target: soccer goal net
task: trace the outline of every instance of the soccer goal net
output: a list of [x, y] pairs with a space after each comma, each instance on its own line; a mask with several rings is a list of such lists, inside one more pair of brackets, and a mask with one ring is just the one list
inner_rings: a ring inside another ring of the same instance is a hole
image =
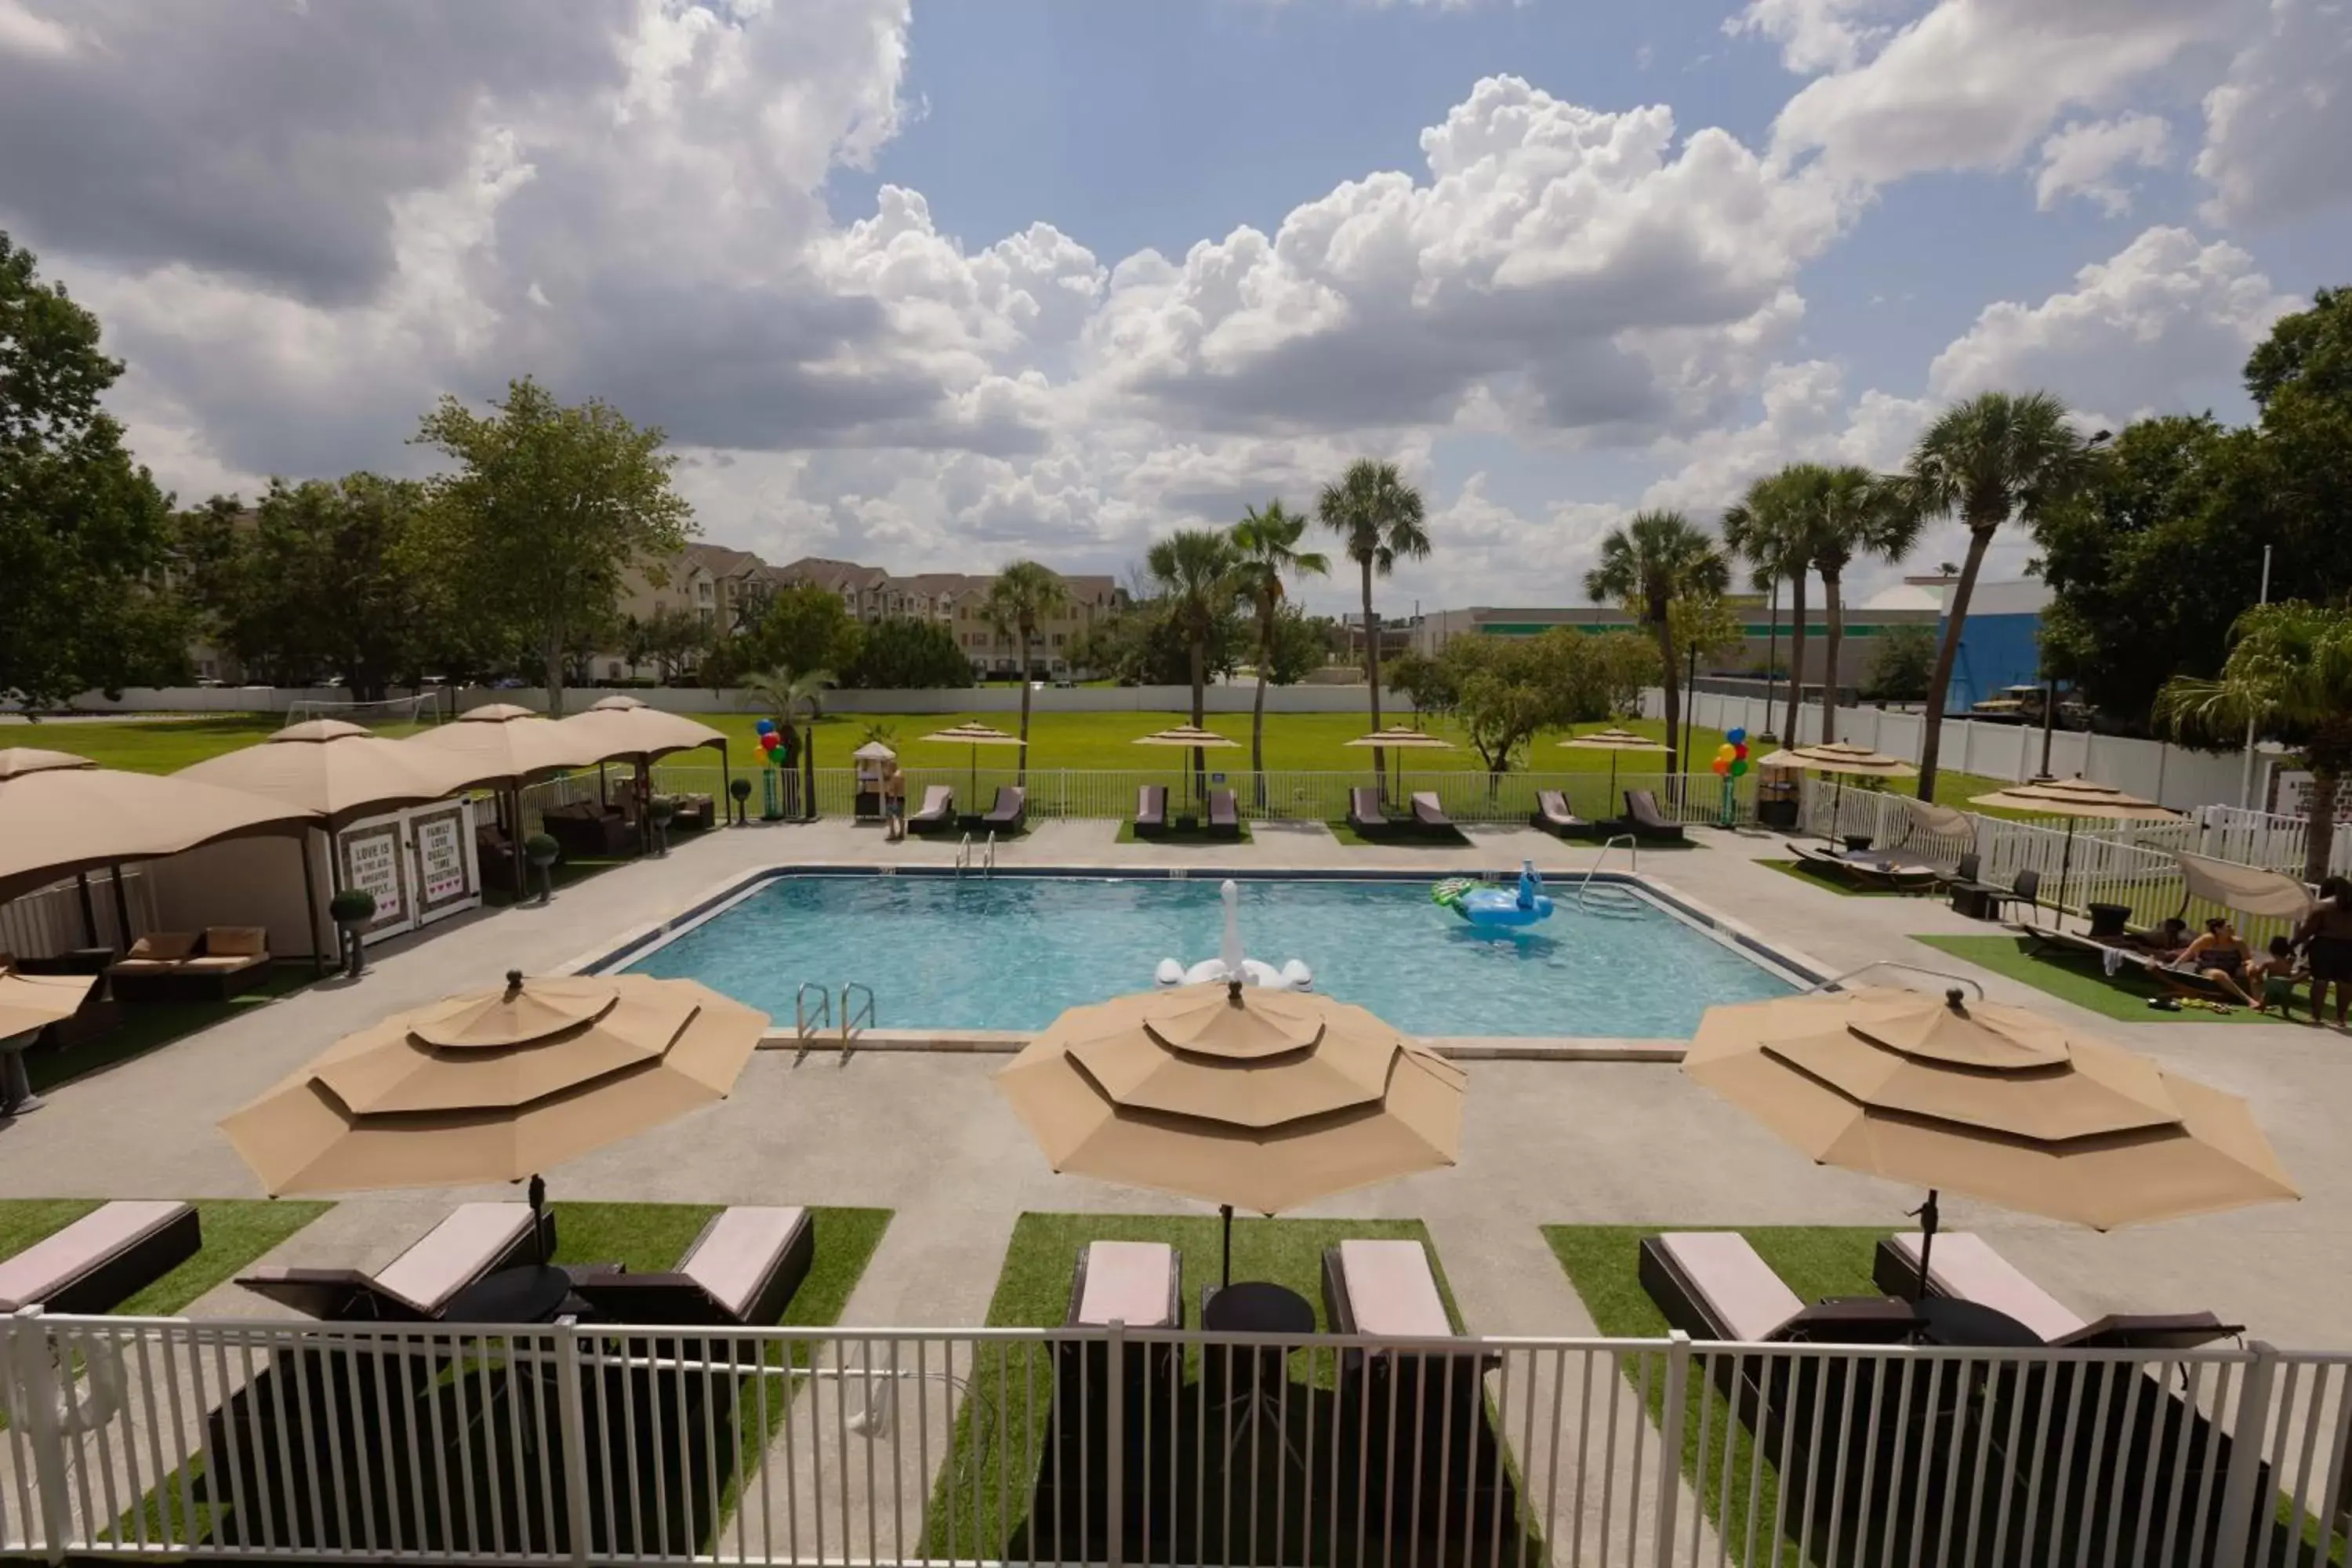
[[290, 702], [285, 715], [286, 727], [314, 720], [334, 719], [373, 729], [433, 724], [444, 719], [442, 694], [427, 690], [410, 696], [371, 700], [306, 700]]

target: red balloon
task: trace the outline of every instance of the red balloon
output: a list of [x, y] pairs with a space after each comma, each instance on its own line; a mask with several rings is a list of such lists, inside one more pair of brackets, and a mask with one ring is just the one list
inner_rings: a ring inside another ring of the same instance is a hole
[[1743, 741], [1735, 744], [1735, 760], [1746, 761], [1748, 756], [1748, 748]]

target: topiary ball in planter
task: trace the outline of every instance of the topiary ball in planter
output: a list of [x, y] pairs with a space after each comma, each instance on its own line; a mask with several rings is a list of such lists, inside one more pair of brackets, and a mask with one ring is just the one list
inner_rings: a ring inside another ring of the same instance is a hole
[[552, 837], [541, 831], [527, 836], [521, 847], [527, 862], [537, 870], [541, 886], [539, 902], [545, 905], [551, 897], [551, 868], [561, 856], [561, 847]]
[[355, 979], [362, 973], [364, 962], [362, 929], [374, 918], [379, 903], [371, 890], [354, 888], [336, 892], [330, 900], [330, 914], [342, 945], [345, 974]]
[[677, 804], [674, 798], [667, 795], [655, 795], [648, 805], [648, 816], [656, 826], [666, 825], [675, 817]]

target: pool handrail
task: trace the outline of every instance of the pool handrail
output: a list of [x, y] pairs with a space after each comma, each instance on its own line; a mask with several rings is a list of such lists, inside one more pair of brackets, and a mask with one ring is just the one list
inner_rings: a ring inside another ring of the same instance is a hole
[[1629, 854], [1629, 870], [1638, 872], [1638, 839], [1629, 833], [1611, 837], [1603, 842], [1600, 854], [1592, 865], [1587, 868], [1579, 884], [1578, 906], [1580, 910], [1586, 907], [1586, 898], [1594, 878], [1603, 865], [1610, 851], [1622, 842], [1627, 847]]

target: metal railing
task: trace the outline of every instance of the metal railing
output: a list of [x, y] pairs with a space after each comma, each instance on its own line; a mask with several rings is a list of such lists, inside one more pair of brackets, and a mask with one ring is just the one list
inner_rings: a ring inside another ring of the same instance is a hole
[[840, 988], [839, 1028], [841, 1043], [845, 1058], [858, 1035], [874, 1026], [877, 1013], [876, 994], [867, 984], [853, 981], [845, 983]]
[[[795, 1038], [803, 1053], [814, 1041], [819, 1029], [832, 1027], [835, 1016], [831, 994], [821, 982], [804, 980], [797, 986], [794, 998]], [[811, 1007], [809, 998], [814, 992], [815, 1005]]]
[[517, 1328], [54, 1318], [0, 1318], [0, 1555], [536, 1563], [845, 1563], [1643, 1564], [2314, 1563], [2344, 1560], [2348, 1356], [2243, 1347], [2168, 1352], [1714, 1344], [1683, 1339], [1379, 1339], [1092, 1328], [934, 1330], [669, 1328], [571, 1323]]
[[1628, 850], [1630, 870], [1638, 872], [1638, 839], [1633, 834], [1613, 836], [1605, 840], [1592, 865], [1586, 868], [1579, 880], [1578, 903], [1580, 910], [1585, 909], [1595, 876], [1605, 863], [1611, 851], [1622, 843]]
[[[89, 872], [87, 892], [72, 879], [0, 902], [0, 952], [19, 958], [48, 958], [92, 944], [126, 951], [134, 940], [156, 928], [154, 888], [142, 868], [136, 866]], [[130, 930], [121, 930], [110, 875], [120, 875]]]

